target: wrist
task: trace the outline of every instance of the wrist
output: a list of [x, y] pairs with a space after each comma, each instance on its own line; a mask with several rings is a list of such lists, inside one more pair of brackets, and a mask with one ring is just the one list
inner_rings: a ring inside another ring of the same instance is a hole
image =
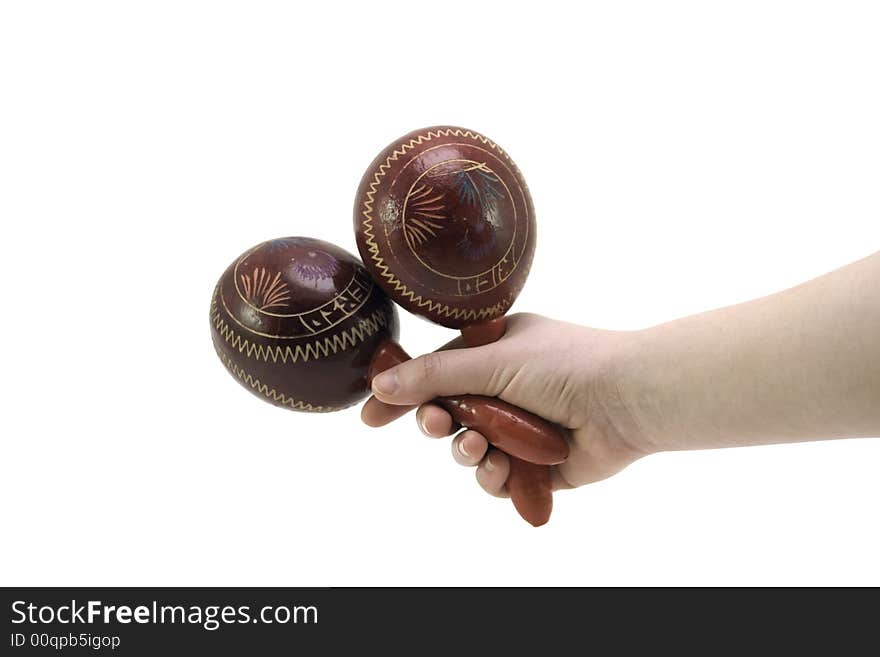
[[633, 332], [621, 376], [622, 394], [646, 444], [654, 451], [674, 451], [735, 446], [743, 443], [744, 426], [760, 422], [762, 405], [752, 401], [755, 385], [744, 378], [743, 372], [756, 372], [763, 359], [757, 357], [750, 337], [754, 332], [745, 328], [741, 321], [739, 330], [731, 331], [726, 328], [731, 322], [723, 308]]
[[662, 393], [669, 393], [669, 383], [663, 381], [665, 368], [653, 355], [658, 347], [657, 327], [643, 330], [625, 332], [617, 353], [615, 375], [616, 388], [621, 407], [626, 414], [635, 448], [647, 454], [679, 449], [666, 423], [673, 415], [665, 408], [669, 403], [668, 396]]
[[[573, 406], [580, 411], [573, 414], [571, 427], [584, 430], [588, 435], [601, 436], [630, 456], [633, 460], [665, 449], [645, 408], [647, 397], [643, 389], [641, 369], [646, 337], [640, 331], [607, 331], [585, 328], [570, 361], [577, 364], [579, 375], [585, 374], [578, 387], [580, 401]], [[585, 354], [589, 355], [585, 368], [582, 358]]]

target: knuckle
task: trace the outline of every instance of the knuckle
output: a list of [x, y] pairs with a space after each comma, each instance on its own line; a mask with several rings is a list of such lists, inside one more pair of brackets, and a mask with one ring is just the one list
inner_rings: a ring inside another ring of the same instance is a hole
[[423, 371], [422, 374], [425, 380], [429, 380], [437, 376], [441, 372], [443, 365], [443, 359], [441, 355], [437, 353], [429, 353], [421, 358]]

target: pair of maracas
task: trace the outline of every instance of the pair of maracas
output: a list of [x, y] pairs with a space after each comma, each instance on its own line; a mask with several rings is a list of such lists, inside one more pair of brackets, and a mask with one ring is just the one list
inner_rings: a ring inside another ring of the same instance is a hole
[[[460, 329], [466, 346], [477, 346], [497, 340], [504, 334], [504, 316], [525, 282], [536, 245], [534, 211], [525, 180], [509, 156], [492, 141], [473, 131], [452, 127], [435, 127], [409, 133], [388, 146], [370, 165], [358, 189], [354, 215], [356, 240], [364, 265], [346, 251], [321, 240], [299, 237], [270, 240], [247, 251], [228, 267], [216, 285], [210, 309], [214, 347], [228, 371], [257, 396], [288, 409], [317, 412], [332, 411], [353, 405], [368, 395], [371, 380], [377, 373], [410, 358], [397, 344], [398, 318], [389, 297], [408, 310], [447, 327]], [[568, 445], [560, 428], [535, 415], [494, 398], [464, 394], [435, 400], [460, 425], [481, 432], [492, 445], [511, 456], [507, 487], [518, 513], [535, 526], [546, 523], [553, 507], [550, 468], [568, 457]]]

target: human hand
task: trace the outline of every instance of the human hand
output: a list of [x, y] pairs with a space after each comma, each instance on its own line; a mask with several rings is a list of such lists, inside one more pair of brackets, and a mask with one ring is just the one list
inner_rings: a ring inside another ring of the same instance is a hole
[[[630, 343], [630, 333], [591, 329], [525, 313], [507, 317], [507, 332], [500, 341], [476, 348], [460, 349], [460, 338], [441, 350], [403, 363], [380, 374], [373, 382], [374, 396], [363, 406], [362, 419], [370, 426], [383, 426], [418, 404], [417, 421], [424, 435], [437, 438], [450, 435], [459, 429], [446, 411], [429, 401], [439, 396], [473, 394], [497, 397], [565, 427], [570, 438], [570, 454], [566, 462], [551, 469], [554, 490], [576, 487], [604, 479], [651, 451], [625, 401], [616, 377]], [[506, 486], [509, 470], [508, 455], [490, 446], [484, 436], [473, 430], [464, 430], [452, 442], [453, 458], [463, 466], [477, 466], [476, 479], [490, 495], [508, 497]], [[399, 406], [393, 410], [375, 400]]]
[[[880, 253], [778, 294], [631, 332], [595, 330], [527, 314], [511, 315], [505, 336], [496, 343], [462, 350], [460, 338], [443, 350], [402, 363], [374, 378], [372, 391], [380, 401], [400, 406], [395, 409], [370, 398], [361, 415], [371, 427], [387, 423], [419, 404], [418, 424], [428, 436], [441, 437], [457, 431], [448, 413], [429, 401], [439, 396], [471, 393], [497, 397], [567, 428], [570, 440], [570, 456], [552, 471], [554, 489], [574, 487], [604, 479], [644, 455], [659, 451], [717, 448], [800, 441], [877, 436], [880, 429], [880, 297], [876, 293], [880, 276]], [[452, 440], [455, 461], [477, 467], [477, 480], [489, 493], [505, 497], [509, 463], [506, 455], [490, 447], [483, 436], [468, 429]]]

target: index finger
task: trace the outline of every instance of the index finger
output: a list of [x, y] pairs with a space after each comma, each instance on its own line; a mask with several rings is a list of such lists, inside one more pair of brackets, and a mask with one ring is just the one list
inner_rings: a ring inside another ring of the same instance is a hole
[[[374, 396], [370, 396], [361, 409], [361, 418], [364, 423], [371, 427], [378, 427], [383, 426], [403, 416], [416, 407], [416, 405], [398, 405], [388, 404], [379, 400]], [[463, 348], [465, 346], [462, 338], [460, 335], [435, 350], [440, 351]]]

